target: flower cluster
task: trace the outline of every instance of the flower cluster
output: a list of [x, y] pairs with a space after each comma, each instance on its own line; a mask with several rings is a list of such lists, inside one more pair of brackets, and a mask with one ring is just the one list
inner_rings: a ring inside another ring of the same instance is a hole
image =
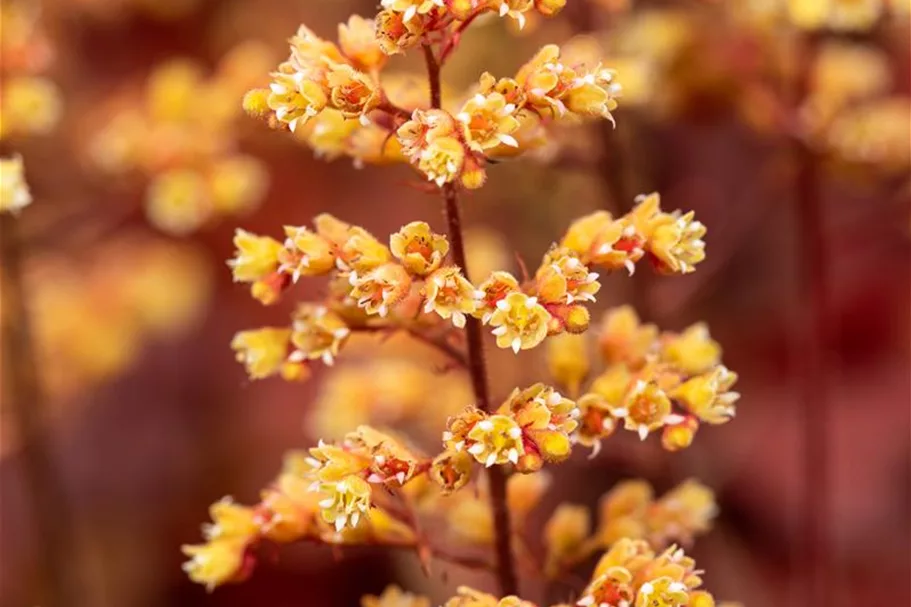
[[696, 536], [707, 532], [718, 511], [712, 490], [690, 478], [656, 500], [651, 486], [643, 480], [631, 480], [620, 482], [600, 499], [597, 527], [593, 529], [590, 511], [584, 506], [563, 502], [555, 509], [545, 526], [543, 535], [547, 553], [545, 572], [552, 577], [558, 577], [599, 550], [608, 549], [623, 538], [647, 540], [652, 547], [663, 547], [675, 542], [691, 544]]
[[[601, 439], [607, 438], [619, 427], [636, 432], [643, 441], [649, 434], [660, 430], [663, 447], [671, 452], [688, 447], [701, 423], [722, 424], [733, 418], [739, 394], [731, 390], [738, 376], [720, 363], [721, 349], [711, 338], [704, 323], [693, 325], [681, 333], [659, 332], [655, 325], [641, 324], [631, 307], [622, 307], [608, 312], [603, 321], [599, 338], [600, 352], [606, 366], [576, 401], [580, 412], [579, 427], [573, 437], [576, 442], [599, 449]], [[552, 373], [578, 393], [591, 365], [585, 350], [570, 340], [554, 343], [548, 354]]]
[[437, 38], [442, 38], [450, 42], [457, 41], [462, 30], [476, 18], [486, 13], [495, 13], [502, 17], [509, 17], [515, 20], [520, 28], [524, 27], [528, 15], [536, 13], [548, 17], [555, 15], [565, 6], [567, 0], [381, 0], [382, 11], [376, 17], [377, 35], [384, 53], [395, 54]]
[[515, 156], [537, 145], [541, 128], [548, 122], [577, 122], [586, 118], [605, 118], [613, 121], [611, 111], [617, 107], [616, 99], [620, 90], [613, 71], [598, 65], [588, 68], [583, 65], [568, 65], [561, 61], [559, 46], [549, 45], [543, 48], [511, 78], [497, 79], [489, 73], [482, 74], [476, 91], [453, 115], [443, 109], [415, 110], [410, 119], [397, 129], [396, 136], [406, 157], [428, 180], [440, 186], [457, 181], [464, 187], [474, 189], [484, 184], [486, 177], [484, 166], [489, 158]]
[[16, 213], [32, 203], [32, 196], [25, 178], [23, 160], [21, 156], [14, 156], [10, 158], [0, 158], [0, 212]]
[[258, 80], [270, 61], [270, 54], [257, 43], [248, 42], [237, 46], [224, 56], [213, 74], [206, 75], [203, 67], [190, 60], [172, 60], [155, 68], [148, 78], [144, 91], [126, 90], [110, 107], [102, 108], [101, 123], [90, 143], [90, 157], [98, 168], [112, 175], [140, 174], [149, 180], [145, 190], [145, 211], [151, 223], [165, 232], [180, 235], [191, 233], [220, 216], [242, 214], [256, 207], [264, 197], [269, 177], [261, 160], [237, 151], [234, 123], [241, 113], [235, 99]]
[[178, 336], [198, 322], [209, 301], [212, 282], [211, 269], [203, 252], [193, 246], [171, 242], [142, 233], [130, 232], [92, 247], [75, 259], [51, 253], [30, 258], [25, 265], [25, 277], [30, 285], [28, 304], [33, 311], [35, 349], [42, 384], [52, 397], [66, 397], [111, 378], [133, 365], [142, 353], [144, 344]]
[[[545, 461], [560, 462], [570, 455], [571, 435], [576, 428], [579, 411], [575, 402], [564, 397], [552, 388], [540, 383], [523, 390], [516, 389], [510, 396], [492, 415], [472, 407], [449, 419], [443, 440], [447, 455], [433, 465], [446, 467], [460, 461], [457, 454], [466, 453], [487, 467], [497, 464], [513, 464], [518, 472], [527, 473], [539, 470]], [[440, 478], [447, 480], [447, 474], [441, 474]]]
[[[499, 572], [505, 595], [510, 593], [512, 546], [526, 546], [529, 517], [551, 483], [543, 464], [567, 460], [574, 444], [596, 446], [620, 424], [644, 437], [661, 428], [666, 449], [687, 447], [700, 423], [724, 423], [734, 414], [736, 376], [719, 363], [720, 350], [701, 324], [676, 334], [641, 325], [629, 309], [609, 313], [598, 343], [608, 368], [587, 385], [590, 366], [580, 334], [590, 327], [590, 306], [602, 287], [596, 269], [631, 272], [645, 258], [662, 274], [688, 274], [705, 258], [705, 227], [690, 213], [662, 211], [658, 194], [637, 197], [637, 206], [619, 218], [601, 211], [575, 221], [530, 274], [523, 265], [521, 278], [494, 266], [478, 284], [466, 277], [458, 192], [483, 186], [491, 161], [520, 154], [542, 144], [552, 124], [578, 124], [588, 119], [612, 120], [620, 86], [598, 60], [577, 61], [553, 44], [544, 47], [510, 79], [487, 74], [452, 106], [444, 103], [440, 70], [467, 27], [486, 12], [512, 17], [520, 26], [533, 14], [549, 16], [563, 8], [564, 0], [383, 0], [376, 21], [353, 17], [339, 28], [338, 44], [322, 39], [303, 25], [290, 41], [290, 56], [272, 73], [270, 88], [248, 91], [243, 108], [275, 129], [291, 131], [325, 157], [347, 154], [359, 162], [410, 162], [445, 198], [450, 234], [444, 237], [422, 221], [412, 221], [382, 242], [365, 229], [322, 214], [309, 226], [285, 226], [283, 239], [236, 231], [236, 255], [228, 262], [235, 281], [250, 285], [251, 296], [268, 306], [305, 277], [326, 278], [325, 298], [298, 304], [288, 325], [241, 331], [231, 345], [251, 377], [306, 378], [312, 360], [332, 366], [341, 353], [355, 351], [363, 335], [405, 333], [446, 360], [472, 377], [473, 402], [461, 380], [438, 393], [409, 363], [382, 361], [337, 373], [320, 399], [317, 415], [333, 440], [289, 458], [284, 472], [256, 506], [245, 510], [236, 534], [223, 531], [223, 512], [212, 509], [216, 524], [205, 528], [206, 543], [185, 547], [191, 579], [211, 587], [242, 578], [250, 571], [260, 541], [382, 545], [416, 551], [426, 570], [431, 558]], [[568, 504], [559, 507], [546, 529], [547, 563], [517, 551], [542, 573], [552, 573], [602, 549], [607, 550], [578, 605], [606, 607], [713, 606], [692, 560], [675, 547], [655, 552], [672, 541], [688, 542], [708, 528], [715, 511], [713, 494], [693, 480], [657, 499], [643, 483], [626, 483], [605, 497], [597, 530], [592, 531], [588, 513]], [[559, 389], [539, 382], [499, 400], [491, 399], [482, 356], [484, 326], [492, 333], [499, 347], [517, 352], [539, 346], [549, 335], [548, 361]], [[441, 449], [424, 453], [396, 434], [358, 423], [404, 424], [448, 411]], [[383, 73], [388, 56], [418, 45], [424, 49], [431, 98], [418, 99], [414, 78]], [[514, 594], [503, 598], [462, 587], [445, 607], [537, 607]], [[363, 607], [428, 607], [425, 600], [392, 587], [381, 595], [364, 597]], [[497, 562], [484, 557], [496, 545]], [[354, 411], [338, 413], [340, 401]]]

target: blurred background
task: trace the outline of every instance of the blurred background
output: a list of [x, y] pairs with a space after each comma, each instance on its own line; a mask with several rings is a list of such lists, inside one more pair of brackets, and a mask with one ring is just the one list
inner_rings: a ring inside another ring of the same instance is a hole
[[[235, 227], [278, 236], [282, 224], [303, 225], [325, 210], [381, 237], [418, 218], [443, 230], [439, 201], [415, 188], [416, 177], [407, 166], [357, 168], [346, 158], [326, 163], [289, 135], [269, 131], [240, 113], [240, 98], [249, 87], [264, 86], [300, 22], [331, 40], [348, 14], [374, 15], [372, 0], [2, 0], [0, 113], [3, 157], [21, 153], [34, 201], [3, 233], [3, 360], [0, 459], [0, 605], [34, 606], [38, 588], [65, 577], [72, 607], [356, 605], [360, 594], [380, 591], [391, 579], [441, 598], [461, 577], [454, 571], [447, 584], [422, 579], [412, 559], [357, 549], [339, 559], [328, 550], [303, 546], [278, 550], [246, 583], [207, 593], [182, 573], [180, 545], [196, 541], [209, 504], [227, 494], [249, 504], [274, 476], [284, 453], [360, 421], [330, 407], [367, 385], [375, 399], [373, 415], [431, 438], [470, 397], [467, 380], [453, 372], [442, 378], [417, 363], [421, 353], [408, 343], [367, 341], [343, 356], [334, 374], [318, 373], [306, 384], [248, 380], [228, 345], [237, 330], [285, 322], [291, 301], [265, 309], [232, 281], [226, 266]], [[911, 230], [908, 2], [851, 1], [569, 0], [567, 9], [553, 20], [532, 21], [522, 32], [495, 18], [472, 27], [446, 71], [446, 84], [459, 91], [485, 71], [510, 75], [545, 42], [565, 43], [582, 58], [597, 48], [624, 87], [615, 130], [594, 125], [573, 130], [536, 157], [492, 166], [488, 185], [465, 199], [472, 273], [531, 266], [576, 216], [601, 208], [622, 213], [637, 194], [660, 191], [665, 209], [692, 209], [708, 227], [707, 260], [687, 277], [610, 276], [599, 296], [600, 309], [631, 302], [643, 319], [675, 331], [704, 320], [725, 350], [725, 364], [741, 374], [739, 416], [730, 425], [701, 431], [691, 449], [673, 455], [624, 435], [610, 439], [598, 459], [575, 458], [555, 471], [554, 493], [540, 506], [542, 521], [558, 498], [591, 504], [618, 479], [643, 476], [662, 491], [693, 475], [717, 491], [721, 512], [715, 529], [693, 547], [715, 596], [759, 607], [802, 604], [799, 590], [816, 564], [805, 559], [806, 522], [824, 516], [824, 555], [838, 605], [908, 605], [911, 573], [911, 421], [909, 365], [909, 250]], [[496, 395], [544, 376], [540, 357], [495, 351], [490, 360]], [[412, 57], [394, 61], [395, 70], [420, 72], [421, 65]], [[424, 94], [421, 79], [401, 85], [408, 94]], [[825, 20], [828, 3], [845, 12]], [[305, 283], [299, 297], [320, 295]]]

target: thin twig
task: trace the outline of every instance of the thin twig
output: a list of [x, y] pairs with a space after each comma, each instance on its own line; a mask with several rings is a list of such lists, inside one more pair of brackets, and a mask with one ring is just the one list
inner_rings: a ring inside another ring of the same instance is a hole
[[466, 368], [468, 367], [468, 361], [464, 352], [446, 341], [445, 336], [435, 337], [417, 329], [413, 328], [378, 325], [363, 325], [350, 327], [351, 331], [357, 333], [378, 333], [402, 331], [413, 338], [437, 349], [459, 365]]

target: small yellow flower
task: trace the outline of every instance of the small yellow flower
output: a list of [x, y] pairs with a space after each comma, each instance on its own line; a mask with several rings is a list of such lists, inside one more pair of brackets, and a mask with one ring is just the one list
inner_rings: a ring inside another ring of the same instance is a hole
[[521, 292], [513, 292], [497, 302], [495, 311], [491, 314], [488, 323], [493, 329], [493, 333], [496, 337], [497, 345], [502, 348], [510, 348], [517, 353], [521, 349], [530, 349], [541, 343], [547, 335], [548, 327], [551, 317], [545, 308], [534, 297], [530, 297]]
[[396, 131], [396, 136], [402, 147], [404, 154], [414, 160], [429, 143], [435, 139], [442, 137], [449, 137], [455, 134], [456, 122], [449, 113], [438, 109], [424, 110], [416, 109], [413, 113], [411, 119], [402, 124]]
[[160, 174], [152, 180], [148, 187], [146, 195], [146, 214], [150, 222], [163, 231], [176, 235], [185, 235], [198, 229], [211, 218], [211, 204], [209, 187], [202, 175], [192, 169], [174, 169]]
[[320, 483], [318, 491], [328, 496], [319, 502], [322, 517], [325, 522], [334, 526], [336, 531], [341, 532], [346, 526], [355, 529], [368, 514], [370, 510], [371, 500], [371, 488], [369, 483], [359, 476], [349, 475], [339, 480]]
[[453, 451], [447, 450], [435, 458], [430, 469], [430, 475], [440, 486], [444, 494], [449, 494], [466, 485], [470, 479], [472, 467], [472, 457], [464, 451]]
[[675, 423], [680, 416], [672, 415], [671, 402], [666, 393], [655, 383], [637, 380], [624, 399], [624, 407], [613, 411], [616, 416], [624, 418], [624, 425], [625, 429], [636, 431], [642, 441], [649, 433], [669, 423]]
[[214, 523], [203, 525], [203, 536], [208, 540], [232, 537], [250, 538], [257, 533], [259, 527], [256, 521], [255, 514], [251, 508], [239, 505], [228, 496], [211, 505], [209, 511]]
[[386, 263], [361, 275], [353, 271], [349, 274], [349, 283], [351, 287], [350, 296], [356, 300], [358, 306], [364, 309], [370, 315], [388, 316], [390, 310], [404, 298], [410, 291], [412, 280], [406, 270], [400, 265], [393, 263]]
[[326, 238], [303, 227], [293, 226], [284, 226], [285, 238], [284, 248], [280, 255], [281, 264], [278, 271], [290, 274], [293, 282], [297, 282], [300, 276], [316, 276], [326, 274], [336, 266], [336, 253], [332, 245]]
[[329, 89], [329, 97], [332, 107], [340, 111], [345, 117], [353, 117], [365, 115], [378, 106], [381, 101], [381, 94], [376, 84], [365, 74], [346, 64], [338, 64], [332, 66], [327, 75], [327, 82]]
[[213, 209], [217, 212], [236, 214], [252, 210], [262, 200], [268, 185], [268, 174], [262, 161], [252, 156], [234, 155], [216, 161], [207, 177]]
[[658, 328], [652, 324], [641, 324], [638, 315], [631, 306], [622, 306], [606, 312], [602, 323], [599, 344], [602, 355], [607, 363], [624, 363], [635, 369], [641, 367], [645, 362], [646, 357], [657, 348]]
[[534, 8], [534, 0], [488, 0], [491, 7], [498, 12], [500, 17], [508, 16], [515, 19], [520, 29], [524, 28], [526, 22], [526, 18], [525, 14]]
[[468, 100], [457, 115], [457, 119], [461, 123], [466, 142], [472, 150], [482, 153], [502, 145], [518, 147], [518, 143], [512, 135], [519, 127], [519, 122], [514, 115], [516, 111], [515, 105], [507, 102], [503, 94], [492, 92], [485, 95], [480, 93]]
[[353, 14], [346, 24], [340, 24], [338, 28], [339, 45], [342, 51], [354, 64], [360, 70], [367, 72], [381, 69], [387, 61], [387, 56], [382, 50], [377, 40], [375, 22]]
[[547, 343], [547, 359], [548, 369], [552, 377], [569, 391], [570, 395], [577, 396], [582, 383], [589, 373], [591, 366], [587, 350], [587, 341], [583, 336], [577, 335], [566, 334], [555, 336]]
[[233, 243], [236, 248], [235, 256], [227, 262], [232, 271], [234, 281], [248, 283], [263, 279], [278, 268], [279, 260], [279, 255], [282, 250], [282, 244], [269, 236], [259, 236], [238, 228], [235, 232]]
[[13, 157], [0, 159], [0, 212], [8, 212], [15, 213], [32, 203], [32, 197], [24, 176], [24, 164], [21, 156], [13, 156]]
[[470, 454], [479, 462], [489, 467], [495, 464], [517, 463], [520, 457], [525, 451], [522, 439], [522, 430], [513, 418], [503, 415], [493, 415], [476, 423], [472, 429], [467, 433], [466, 451]]
[[413, 18], [406, 21], [404, 17], [404, 13], [391, 10], [383, 10], [376, 15], [376, 34], [379, 45], [383, 52], [389, 55], [397, 54], [416, 45], [424, 32], [423, 19]]
[[687, 328], [681, 335], [665, 337], [661, 346], [661, 358], [689, 374], [699, 374], [710, 370], [720, 362], [721, 348], [717, 342], [711, 339], [707, 325], [703, 323], [697, 323]]
[[649, 537], [653, 546], [667, 545], [671, 539], [683, 542], [691, 542], [695, 535], [705, 533], [710, 529], [712, 521], [719, 513], [713, 490], [693, 479], [688, 479], [664, 495], [647, 510], [646, 522], [649, 528]]
[[737, 374], [732, 372], [722, 365], [718, 365], [715, 369], [690, 379], [676, 389], [673, 394], [689, 411], [705, 422], [716, 425], [726, 423], [736, 415], [735, 403], [739, 400], [740, 394], [730, 389], [737, 380]]
[[58, 124], [63, 112], [61, 95], [56, 85], [46, 78], [35, 76], [21, 76], [5, 79], [0, 97], [0, 113], [2, 117], [0, 132], [4, 136], [10, 134], [47, 134]]
[[194, 583], [204, 584], [209, 591], [220, 585], [236, 580], [239, 576], [243, 567], [248, 539], [231, 537], [212, 541], [204, 544], [182, 546], [182, 552], [191, 559], [183, 564], [183, 569]]
[[584, 543], [591, 533], [591, 518], [588, 509], [584, 506], [563, 503], [556, 508], [544, 527], [543, 538], [547, 553], [547, 557], [545, 569], [548, 575], [553, 576], [559, 574], [562, 561], [574, 556], [581, 551]]
[[476, 295], [479, 301], [474, 316], [479, 317], [483, 324], [487, 324], [497, 308], [497, 304], [512, 292], [519, 291], [520, 286], [517, 279], [510, 273], [503, 271], [494, 271], [478, 288]]
[[328, 92], [321, 84], [308, 79], [306, 73], [294, 70], [288, 73], [289, 68], [281, 69], [271, 75], [273, 79], [270, 85], [270, 94], [267, 101], [268, 105], [275, 113], [276, 118], [282, 123], [286, 123], [292, 132], [322, 111], [328, 103]]
[[571, 304], [578, 302], [595, 302], [595, 294], [599, 291], [601, 286], [598, 280], [598, 274], [590, 271], [575, 255], [567, 250], [557, 249], [547, 255], [535, 276], [537, 294], [541, 301], [548, 303]]
[[571, 224], [560, 244], [560, 248], [565, 248], [575, 252], [583, 262], [613, 270], [624, 268], [632, 275], [635, 270], [635, 264], [644, 254], [642, 238], [638, 236], [634, 227], [621, 220], [615, 220], [607, 211], [599, 211], [590, 215], [582, 217]]
[[438, 137], [430, 141], [425, 148], [421, 150], [417, 160], [417, 168], [431, 181], [440, 186], [455, 181], [461, 173], [465, 162], [466, 153], [463, 144], [456, 137]]
[[474, 312], [477, 305], [475, 298], [475, 289], [468, 280], [463, 277], [459, 268], [454, 266], [449, 266], [437, 270], [427, 277], [423, 289], [425, 298], [424, 313], [436, 312], [439, 316], [445, 319], [452, 318], [453, 325], [460, 328], [464, 327], [466, 322], [466, 315]]
[[242, 331], [236, 334], [231, 343], [231, 347], [235, 351], [238, 362], [243, 363], [251, 379], [263, 379], [279, 372], [287, 357], [291, 330], [284, 328], [264, 328], [254, 330]]
[[535, 0], [535, 8], [542, 14], [547, 17], [552, 17], [561, 11], [565, 6], [567, 0]]
[[689, 601], [688, 587], [682, 582], [676, 581], [669, 577], [662, 577], [644, 583], [640, 586], [636, 598], [635, 607], [681, 607], [687, 605]]
[[341, 247], [340, 255], [341, 267], [361, 273], [376, 269], [389, 262], [392, 258], [390, 250], [365, 229], [357, 226], [347, 226]]
[[603, 118], [614, 122], [611, 111], [617, 108], [616, 98], [620, 92], [620, 86], [615, 82], [616, 76], [615, 71], [598, 66], [593, 70], [575, 80], [571, 89], [566, 93], [565, 102], [568, 110], [579, 115]]
[[449, 244], [445, 236], [434, 233], [426, 222], [416, 221], [404, 226], [401, 230], [390, 237], [390, 248], [394, 257], [400, 261], [410, 273], [424, 276], [438, 269], [449, 250]]
[[608, 567], [603, 573], [596, 573], [592, 582], [583, 592], [582, 596], [576, 603], [576, 607], [600, 607], [605, 604], [611, 607], [627, 607], [631, 605], [635, 594], [632, 584], [632, 575], [629, 570], [621, 566]]
[[295, 311], [293, 318], [292, 330], [290, 341], [296, 349], [289, 355], [288, 360], [295, 362], [320, 359], [327, 365], [332, 365], [341, 348], [349, 337], [350, 330], [342, 318], [322, 305], [308, 304], [301, 304]]
[[699, 422], [697, 418], [688, 414], [679, 423], [666, 425], [663, 430], [661, 439], [663, 448], [669, 451], [673, 452], [688, 448], [691, 444], [699, 427]]
[[658, 261], [658, 270], [665, 273], [678, 273], [685, 274], [695, 271], [695, 265], [704, 260], [705, 256], [705, 244], [702, 239], [706, 232], [706, 228], [701, 222], [693, 220], [695, 214], [691, 211], [681, 216], [677, 214], [663, 214], [656, 220], [650, 237], [646, 243], [646, 248]]
[[380, 596], [368, 595], [361, 598], [361, 607], [431, 607], [430, 601], [425, 597], [404, 592], [398, 587], [394, 585], [389, 585]]

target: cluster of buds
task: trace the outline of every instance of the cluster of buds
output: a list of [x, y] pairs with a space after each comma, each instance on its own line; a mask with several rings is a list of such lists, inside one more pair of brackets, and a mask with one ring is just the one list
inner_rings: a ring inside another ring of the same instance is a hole
[[223, 57], [213, 74], [207, 75], [203, 67], [193, 61], [176, 59], [157, 66], [149, 76], [143, 90], [127, 90], [108, 107], [102, 108], [101, 125], [90, 142], [89, 156], [99, 169], [109, 174], [138, 174], [148, 179], [145, 191], [145, 210], [150, 223], [167, 233], [179, 235], [189, 234], [219, 217], [241, 215], [255, 208], [264, 198], [268, 184], [268, 174], [262, 161], [237, 150], [235, 121], [242, 113], [234, 100], [259, 80], [271, 61], [271, 53], [255, 42], [239, 44]]
[[613, 120], [611, 112], [615, 108], [620, 89], [613, 71], [597, 65], [592, 68], [565, 65], [560, 59], [560, 48], [554, 44], [543, 48], [511, 78], [497, 79], [488, 72], [482, 75], [476, 91], [453, 115], [443, 109], [415, 110], [410, 119], [397, 129], [396, 136], [404, 155], [428, 180], [440, 186], [456, 182], [469, 189], [480, 188], [486, 180], [485, 165], [489, 159], [516, 156], [540, 144], [540, 133], [544, 124], [555, 122], [577, 122], [587, 118], [603, 118]]
[[660, 430], [663, 447], [671, 452], [688, 447], [701, 423], [722, 424], [733, 418], [739, 394], [731, 390], [738, 376], [720, 363], [721, 350], [702, 323], [691, 326], [682, 333], [661, 332], [653, 325], [641, 323], [632, 308], [627, 306], [608, 311], [602, 324], [599, 345], [606, 368], [590, 382], [587, 390], [579, 390], [590, 369], [586, 351], [573, 342], [557, 341], [548, 353], [552, 374], [581, 395], [576, 401], [580, 412], [578, 431], [573, 435], [575, 441], [598, 451], [601, 439], [607, 438], [619, 427], [636, 432], [643, 441], [649, 434]]
[[[210, 588], [226, 583], [243, 581], [255, 565], [255, 549], [260, 542], [286, 543], [308, 541], [334, 545], [390, 545], [416, 549], [416, 535], [412, 525], [393, 515], [395, 503], [393, 492], [426, 473], [429, 465], [395, 437], [363, 425], [336, 444], [321, 443], [307, 453], [293, 452], [287, 456], [284, 468], [273, 484], [262, 492], [260, 503], [250, 507], [240, 506], [227, 497], [210, 507], [213, 523], [202, 526], [205, 543], [183, 547], [184, 553], [191, 558], [183, 565], [191, 579]], [[389, 490], [373, 494], [373, 485], [380, 485]]]
[[509, 17], [515, 20], [520, 28], [524, 27], [528, 15], [535, 13], [547, 17], [557, 14], [566, 5], [566, 0], [381, 0], [382, 11], [376, 16], [377, 34], [383, 52], [391, 55], [440, 38], [451, 44], [456, 43], [463, 29], [473, 20], [486, 13], [495, 13], [502, 17]]
[[491, 415], [472, 407], [449, 419], [443, 441], [446, 452], [434, 462], [434, 468], [442, 467], [446, 472], [434, 476], [448, 489], [463, 484], [470, 473], [469, 459], [459, 454], [467, 454], [485, 466], [512, 464], [518, 472], [528, 473], [540, 470], [544, 462], [558, 462], [568, 458], [571, 448], [571, 435], [576, 430], [579, 411], [574, 401], [566, 398], [554, 389], [543, 384], [536, 384], [524, 390], [516, 389], [504, 403]]
[[426, 222], [412, 222], [390, 237], [387, 247], [361, 227], [348, 225], [326, 213], [315, 218], [313, 230], [298, 226], [286, 226], [284, 242], [238, 230], [234, 240], [238, 252], [230, 262], [235, 281], [250, 283], [252, 296], [267, 306], [273, 303], [302, 276], [330, 276], [330, 294], [326, 302], [301, 304], [293, 314], [291, 326], [242, 332], [237, 335], [234, 346], [252, 377], [261, 378], [280, 373], [289, 378], [306, 378], [306, 362], [317, 359], [331, 365], [353, 330], [402, 326], [402, 319], [422, 310], [433, 319], [449, 319], [456, 328], [464, 326], [467, 315], [475, 310], [474, 289], [457, 267], [443, 264], [449, 249], [447, 238], [433, 232]]
[[665, 547], [676, 541], [690, 545], [696, 536], [707, 532], [718, 511], [714, 495], [709, 488], [690, 478], [656, 500], [652, 487], [644, 480], [630, 480], [619, 483], [600, 499], [597, 528], [593, 528], [590, 512], [587, 507], [564, 502], [555, 509], [544, 528], [544, 541], [547, 551], [545, 570], [548, 576], [555, 578], [582, 562], [598, 550], [606, 550], [625, 538], [647, 540], [652, 547]]
[[0, 158], [0, 213], [17, 213], [32, 202], [32, 196], [25, 178], [24, 169], [24, 163], [22, 157], [17, 155], [9, 158]]

